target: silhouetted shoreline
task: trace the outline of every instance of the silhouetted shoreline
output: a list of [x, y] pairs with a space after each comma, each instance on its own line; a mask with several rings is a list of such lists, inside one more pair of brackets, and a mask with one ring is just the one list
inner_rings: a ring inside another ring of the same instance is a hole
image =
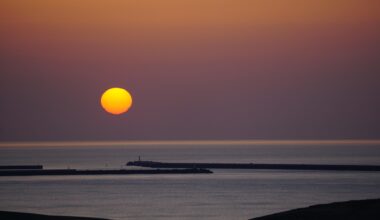
[[48, 215], [29, 213], [16, 212], [4, 211], [0, 211], [0, 219], [9, 220], [106, 220], [108, 219], [100, 218], [81, 217], [63, 216]]
[[[250, 220], [322, 220], [338, 220], [342, 219], [347, 220], [375, 220], [380, 219], [380, 199], [368, 199], [366, 200], [357, 200], [315, 205], [308, 207], [295, 209], [260, 217], [253, 218]], [[0, 211], [0, 219], [15, 220], [22, 220], [26, 219], [31, 220], [108, 220], [103, 218], [78, 217], [70, 216], [59, 216], [38, 214], [17, 212]]]
[[342, 219], [347, 220], [376, 220], [380, 219], [380, 199], [369, 199], [367, 200], [355, 200], [342, 202], [338, 202], [326, 204], [314, 205], [309, 207], [303, 208], [294, 209], [292, 210], [255, 218], [250, 220], [314, 220], [338, 220]]

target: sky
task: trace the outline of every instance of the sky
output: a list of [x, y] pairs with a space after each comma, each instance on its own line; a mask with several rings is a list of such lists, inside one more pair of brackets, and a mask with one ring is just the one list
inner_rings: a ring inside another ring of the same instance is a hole
[[[307, 139], [380, 139], [380, 2], [376, 0], [259, 0], [255, 1], [243, 0], [101, 0], [0, 0], [0, 141], [63, 141], [174, 140]], [[128, 113], [118, 116], [108, 114], [100, 107], [100, 96], [109, 87], [123, 87], [130, 91], [134, 99], [132, 107]]]

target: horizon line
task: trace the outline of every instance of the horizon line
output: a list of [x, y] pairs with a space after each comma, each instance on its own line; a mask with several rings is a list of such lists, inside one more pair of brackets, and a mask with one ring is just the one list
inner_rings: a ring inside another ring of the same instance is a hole
[[65, 146], [69, 147], [84, 146], [102, 146], [106, 145], [111, 146], [156, 145], [187, 145], [185, 146], [194, 145], [358, 145], [362, 144], [367, 145], [380, 145], [380, 139], [284, 139], [280, 140], [262, 139], [242, 139], [240, 140], [140, 140], [106, 141], [34, 141], [0, 141], [0, 147], [61, 147]]

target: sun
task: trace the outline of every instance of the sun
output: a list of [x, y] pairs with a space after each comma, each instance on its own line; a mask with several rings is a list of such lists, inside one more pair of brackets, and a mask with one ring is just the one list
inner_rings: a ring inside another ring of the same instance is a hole
[[132, 105], [132, 97], [130, 93], [126, 90], [122, 88], [120, 88], [115, 87], [107, 90], [102, 94], [100, 102], [105, 111], [111, 114], [118, 115], [122, 114], [128, 111]]

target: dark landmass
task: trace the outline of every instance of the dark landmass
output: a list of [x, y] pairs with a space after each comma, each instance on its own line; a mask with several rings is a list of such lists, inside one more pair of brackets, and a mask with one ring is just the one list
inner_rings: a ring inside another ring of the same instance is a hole
[[192, 169], [157, 169], [135, 170], [122, 169], [118, 170], [87, 170], [65, 169], [57, 169], [35, 170], [0, 170], [0, 176], [39, 176], [62, 175], [121, 175], [144, 174], [209, 174], [213, 172], [206, 169], [190, 168]]
[[60, 216], [44, 215], [38, 214], [24, 213], [16, 212], [0, 211], [0, 219], [7, 220], [107, 220], [105, 219], [98, 218], [78, 217]]
[[[340, 219], [349, 220], [376, 220], [380, 219], [380, 199], [370, 199], [366, 200], [358, 200], [332, 203], [328, 204], [314, 205], [309, 207], [296, 209], [256, 218], [252, 218], [251, 220], [342, 220]], [[0, 211], [0, 219], [9, 220], [107, 220], [100, 218], [77, 217], [63, 216], [56, 216], [36, 214], [4, 211]]]
[[314, 164], [263, 164], [245, 163], [247, 164], [239, 163], [178, 163], [169, 163], [149, 161], [132, 161], [125, 164], [128, 166], [135, 166], [155, 168], [190, 168], [213, 169], [263, 169], [286, 170], [319, 170], [342, 171], [380, 171], [380, 165], [336, 165]]
[[43, 169], [43, 166], [41, 165], [0, 165], [0, 170], [5, 170], [22, 169]]
[[380, 219], [380, 199], [371, 199], [367, 200], [356, 200], [352, 201], [331, 203], [329, 204], [315, 205], [305, 208], [301, 208], [265, 216], [251, 219], [252, 220], [376, 220]]

